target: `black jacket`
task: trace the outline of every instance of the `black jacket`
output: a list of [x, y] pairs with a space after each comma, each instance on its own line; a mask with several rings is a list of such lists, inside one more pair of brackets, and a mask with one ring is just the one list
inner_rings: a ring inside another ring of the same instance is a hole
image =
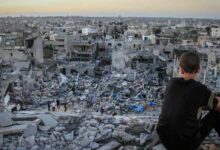
[[[164, 101], [161, 114], [159, 120], [157, 127], [157, 130], [162, 142], [167, 142], [166, 145], [172, 144], [181, 147], [185, 145], [189, 145], [193, 143], [197, 138], [199, 133], [199, 129], [201, 118], [201, 109], [204, 108], [211, 110], [215, 109], [218, 101], [214, 97], [213, 93], [204, 85], [194, 80], [185, 80], [182, 78], [172, 78], [169, 82], [166, 88]], [[185, 149], [187, 148], [182, 148]]]

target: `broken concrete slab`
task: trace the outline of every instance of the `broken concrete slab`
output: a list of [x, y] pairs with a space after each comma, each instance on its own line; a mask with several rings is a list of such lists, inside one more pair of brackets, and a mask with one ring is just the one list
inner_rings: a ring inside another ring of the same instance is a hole
[[16, 125], [8, 127], [4, 127], [0, 128], [0, 134], [5, 135], [14, 134], [18, 133], [22, 133], [25, 129], [27, 127], [26, 123], [25, 125]]
[[132, 135], [120, 130], [116, 130], [112, 133], [112, 137], [117, 138], [121, 140], [121, 142], [127, 143], [131, 142], [135, 140], [135, 136]]
[[14, 124], [18, 125], [29, 124], [34, 123], [38, 125], [41, 123], [41, 119], [37, 119], [33, 121], [14, 121]]
[[11, 113], [7, 112], [1, 112], [0, 115], [0, 119], [1, 117], [0, 122], [0, 127], [4, 127], [11, 126], [13, 124], [13, 120], [11, 119], [12, 115]]
[[35, 124], [28, 124], [24, 131], [24, 137], [28, 137], [31, 136], [36, 135], [37, 131], [37, 125]]
[[10, 143], [7, 150], [15, 150], [16, 148], [15, 143]]
[[55, 131], [60, 132], [65, 131], [67, 129], [64, 127], [57, 127], [56, 126]]
[[52, 127], [48, 126], [39, 126], [39, 130], [42, 131], [46, 132], [52, 129]]
[[90, 148], [93, 150], [97, 149], [99, 146], [99, 144], [95, 142], [91, 142], [93, 143], [90, 143]]
[[43, 114], [45, 112], [32, 111], [20, 111], [16, 113], [16, 116], [19, 115], [17, 116], [22, 115], [30, 115], [28, 116], [32, 115], [31, 116], [39, 114]]
[[26, 150], [26, 148], [24, 147], [17, 147], [16, 150]]
[[74, 137], [73, 136], [73, 132], [66, 134], [64, 134], [64, 139], [67, 141], [72, 141]]
[[57, 126], [58, 124], [58, 122], [51, 116], [53, 115], [47, 114], [43, 114], [45, 115], [40, 115], [39, 117], [42, 121], [42, 123], [46, 126], [53, 128]]
[[39, 146], [35, 145], [29, 150], [39, 150], [40, 149]]
[[24, 140], [24, 146], [28, 148], [32, 148], [30, 147], [34, 146], [35, 142], [35, 136], [34, 135], [32, 136], [26, 137]]
[[154, 150], [168, 150], [161, 144], [155, 146], [151, 149]]
[[41, 119], [37, 119], [35, 120], [31, 123], [36, 123], [38, 126], [41, 122]]
[[14, 115], [12, 118], [13, 121], [33, 121], [39, 118], [37, 116], [29, 115], [20, 114], [18, 115]]
[[98, 149], [99, 150], [112, 150], [118, 148], [121, 144], [115, 141], [112, 141], [103, 146]]

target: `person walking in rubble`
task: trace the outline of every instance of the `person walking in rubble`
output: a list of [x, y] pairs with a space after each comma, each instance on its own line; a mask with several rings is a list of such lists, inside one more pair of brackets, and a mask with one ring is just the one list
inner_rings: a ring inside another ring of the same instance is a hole
[[64, 110], [66, 113], [67, 109], [67, 102], [65, 100], [64, 105]]
[[102, 105], [100, 109], [101, 114], [105, 113], [104, 112], [104, 107]]
[[60, 100], [58, 98], [56, 101], [57, 109], [60, 109]]
[[52, 103], [52, 110], [55, 111], [56, 106], [56, 102], [54, 100]]
[[[157, 126], [157, 131], [159, 135], [160, 139], [165, 147], [169, 150], [196, 150], [200, 145], [203, 141], [209, 134], [212, 129], [215, 129], [220, 137], [220, 97], [215, 96], [215, 94], [209, 90], [206, 86], [197, 81], [198, 75], [200, 68], [200, 61], [199, 56], [195, 53], [189, 52], [183, 53], [180, 58], [179, 67], [180, 78], [172, 78], [167, 84], [164, 97], [164, 101], [161, 114]], [[204, 108], [205, 108], [210, 112], [202, 118], [202, 109]]]
[[50, 110], [50, 101], [47, 102], [48, 110], [49, 112]]

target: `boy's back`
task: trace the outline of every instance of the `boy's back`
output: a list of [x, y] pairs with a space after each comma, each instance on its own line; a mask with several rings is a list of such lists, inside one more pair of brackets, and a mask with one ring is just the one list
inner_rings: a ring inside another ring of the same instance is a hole
[[[186, 150], [186, 146], [185, 148], [184, 145], [190, 145], [193, 143], [197, 142], [199, 134], [198, 129], [200, 125], [201, 107], [205, 107], [208, 105], [208, 101], [211, 94], [210, 90], [200, 83], [192, 79], [188, 80], [181, 78], [172, 78], [169, 82], [166, 88], [164, 102], [158, 125], [158, 133], [161, 134], [160, 138], [163, 138], [163, 135], [169, 134], [170, 136], [165, 139], [167, 141], [171, 141], [173, 145], [177, 144], [177, 146]], [[210, 106], [210, 109], [212, 109], [213, 106]]]

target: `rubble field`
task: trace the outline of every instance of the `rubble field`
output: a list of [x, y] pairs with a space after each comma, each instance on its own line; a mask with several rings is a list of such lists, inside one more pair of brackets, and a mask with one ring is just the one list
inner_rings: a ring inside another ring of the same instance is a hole
[[[201, 59], [201, 71], [199, 81], [216, 93], [220, 93], [220, 64], [220, 20], [216, 19], [132, 17], [94, 17], [66, 16], [31, 17], [20, 16], [18, 17], [0, 17], [0, 146], [0, 150], [165, 150], [156, 133], [156, 127], [163, 103], [165, 88], [171, 77], [179, 77], [179, 59], [182, 53], [190, 51], [198, 54]], [[200, 150], [220, 150], [220, 140], [215, 131], [212, 131], [201, 146]]]
[[[59, 149], [70, 150], [112, 150], [116, 149], [123, 150], [161, 150], [165, 149], [160, 142], [155, 130], [158, 118], [159, 118], [161, 101], [163, 97], [164, 86], [159, 85], [156, 80], [154, 85], [148, 86], [153, 83], [145, 82], [156, 79], [152, 75], [148, 76], [144, 73], [139, 73], [136, 78], [132, 78], [124, 74], [117, 73], [100, 78], [94, 78], [84, 75], [66, 76], [61, 74], [55, 75], [50, 79], [43, 79], [37, 82], [27, 82], [26, 84], [29, 88], [27, 91], [27, 101], [21, 110], [13, 113], [5, 112], [0, 113], [1, 117], [0, 124], [0, 145], [2, 150], [24, 150], [28, 149], [33, 150], [55, 150]], [[209, 138], [206, 139], [201, 149], [209, 149], [211, 143], [216, 145], [220, 144], [219, 139], [215, 132], [212, 132]], [[54, 111], [48, 111], [48, 102], [54, 102], [54, 100], [59, 100], [61, 106]], [[19, 89], [14, 97], [19, 100]], [[64, 104], [67, 104], [67, 111], [64, 110]]]

